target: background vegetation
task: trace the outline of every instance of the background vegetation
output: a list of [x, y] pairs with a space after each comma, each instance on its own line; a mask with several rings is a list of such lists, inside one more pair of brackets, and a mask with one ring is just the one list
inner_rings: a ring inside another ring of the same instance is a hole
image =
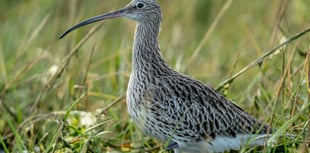
[[[99, 25], [99, 23], [88, 26], [72, 33], [62, 40], [58, 40], [58, 36], [66, 29], [80, 21], [99, 14], [120, 8], [129, 2], [121, 0], [94, 0], [90, 1], [74, 0], [0, 0], [0, 152], [131, 152], [162, 151], [162, 143], [148, 137], [135, 127], [128, 114], [124, 97], [131, 68], [131, 51], [135, 22], [125, 19], [107, 20], [97, 32], [93, 35], [70, 57], [70, 53], [91, 29]], [[228, 78], [268, 51], [295, 34], [310, 27], [310, 1], [306, 0], [261, 0], [257, 1], [239, 0], [232, 1], [216, 0], [160, 0], [164, 15], [160, 39], [160, 46], [165, 60], [176, 70], [215, 87]], [[307, 88], [307, 69], [309, 63], [306, 59], [309, 49], [310, 35], [305, 35], [278, 50], [262, 62], [248, 70], [220, 91], [254, 116], [280, 130], [275, 137], [287, 131], [296, 135], [294, 140], [283, 141], [289, 146], [284, 148], [284, 152], [309, 152], [309, 88]], [[267, 147], [262, 151], [269, 152]]]

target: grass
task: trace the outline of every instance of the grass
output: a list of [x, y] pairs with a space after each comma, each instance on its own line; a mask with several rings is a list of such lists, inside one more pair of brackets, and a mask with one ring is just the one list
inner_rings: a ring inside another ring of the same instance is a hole
[[[95, 0], [90, 2], [73, 0], [63, 1], [31, 0], [26, 1], [4, 0], [0, 6], [0, 131], [0, 152], [147, 152], [165, 152], [161, 147], [163, 143], [148, 137], [135, 127], [128, 114], [125, 102], [125, 94], [131, 68], [131, 49], [135, 23], [127, 19], [116, 19], [88, 26], [72, 33], [64, 39], [58, 41], [58, 36], [66, 29], [84, 19], [122, 7], [129, 1]], [[306, 0], [284, 1], [280, 0], [270, 1], [265, 0], [249, 2], [245, 0], [232, 1], [203, 1], [199, 0], [185, 1], [160, 1], [164, 15], [161, 33], [159, 39], [163, 56], [171, 67], [194, 78], [216, 87], [230, 99], [254, 116], [278, 129], [272, 138], [276, 139], [286, 132], [296, 135], [294, 139], [284, 139], [282, 152], [309, 152], [310, 135], [309, 91], [309, 42], [310, 38], [308, 33], [276, 49], [264, 59], [260, 57], [294, 35], [310, 27], [309, 8], [310, 3]], [[223, 84], [224, 81], [232, 77], [246, 67], [244, 72]], [[268, 147], [262, 148], [262, 152], [276, 152]], [[248, 65], [257, 59], [263, 59], [253, 65]], [[256, 147], [246, 151], [260, 152]], [[91, 28], [94, 33], [88, 33]]]

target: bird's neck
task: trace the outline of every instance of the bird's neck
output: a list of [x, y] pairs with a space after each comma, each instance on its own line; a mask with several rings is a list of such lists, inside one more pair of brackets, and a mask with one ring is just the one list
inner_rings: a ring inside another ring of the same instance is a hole
[[132, 71], [135, 72], [141, 72], [143, 71], [147, 73], [161, 73], [169, 68], [167, 64], [166, 65], [161, 55], [160, 50], [158, 44], [158, 38], [160, 27], [160, 22], [153, 22], [151, 23], [138, 23], [136, 29], [133, 48], [132, 63]]

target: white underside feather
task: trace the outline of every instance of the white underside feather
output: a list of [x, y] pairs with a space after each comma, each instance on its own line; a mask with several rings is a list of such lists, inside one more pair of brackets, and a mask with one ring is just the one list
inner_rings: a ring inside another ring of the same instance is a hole
[[230, 137], [218, 136], [213, 140], [210, 142], [203, 141], [196, 143], [178, 143], [179, 147], [180, 148], [174, 149], [174, 153], [220, 153], [231, 150], [239, 150], [244, 146], [263, 146], [267, 141], [270, 136], [270, 135], [263, 134], [259, 135], [250, 134], [248, 135], [238, 135], [235, 137]]

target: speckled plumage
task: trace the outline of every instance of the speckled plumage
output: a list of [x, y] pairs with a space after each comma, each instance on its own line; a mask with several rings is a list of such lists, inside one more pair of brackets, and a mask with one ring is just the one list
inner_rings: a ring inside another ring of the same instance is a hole
[[[174, 149], [175, 152], [221, 152], [232, 149], [237, 150], [245, 144], [252, 145], [263, 145], [265, 141], [268, 137], [267, 132], [269, 127], [260, 122], [227, 99], [212, 88], [173, 70], [165, 63], [160, 53], [157, 39], [159, 32], [161, 21], [161, 10], [157, 0], [134, 0], [124, 8], [114, 12], [101, 15], [85, 21], [73, 27], [64, 33], [61, 37], [73, 30], [81, 26], [101, 20], [125, 16], [138, 22], [136, 29], [134, 40], [132, 62], [132, 70], [127, 91], [127, 99], [128, 111], [130, 115], [139, 128], [149, 135], [169, 144], [167, 149]], [[255, 140], [248, 142], [249, 139]]]

